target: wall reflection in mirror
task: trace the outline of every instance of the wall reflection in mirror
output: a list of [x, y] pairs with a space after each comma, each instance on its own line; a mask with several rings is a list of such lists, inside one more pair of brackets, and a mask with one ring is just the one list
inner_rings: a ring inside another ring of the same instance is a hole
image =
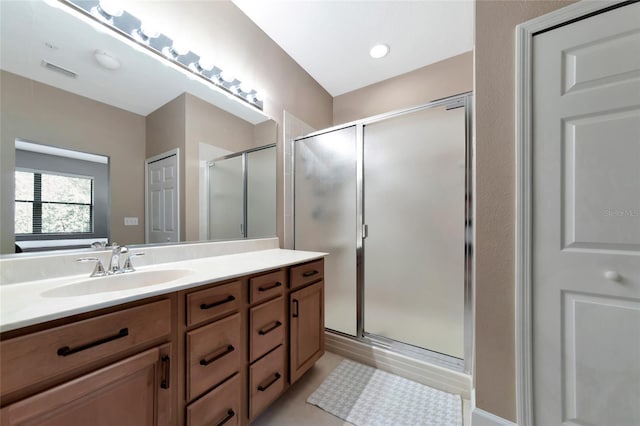
[[[144, 244], [149, 223], [145, 209], [145, 160], [172, 150], [179, 150], [179, 215], [177, 241], [275, 236], [275, 148], [254, 150], [275, 143], [277, 136], [276, 123], [261, 112], [229, 100], [205, 85], [162, 63], [162, 59], [147, 54], [109, 33], [44, 1], [0, 2], [0, 83], [2, 87], [0, 125], [0, 196], [1, 254], [15, 253], [17, 245], [26, 251], [88, 246], [98, 240], [128, 244]], [[246, 201], [236, 219], [231, 213], [236, 208], [210, 198], [210, 194], [227, 190], [221, 182], [214, 190], [210, 184], [210, 161], [246, 151], [262, 160], [244, 171], [241, 199]], [[38, 153], [23, 147], [38, 145], [83, 153], [85, 160], [70, 161], [70, 156]], [[109, 52], [121, 65], [116, 69], [105, 69], [95, 58], [95, 51]], [[92, 155], [104, 159], [103, 163], [86, 161]], [[228, 232], [219, 221], [233, 224]], [[71, 169], [67, 163], [79, 163]]]

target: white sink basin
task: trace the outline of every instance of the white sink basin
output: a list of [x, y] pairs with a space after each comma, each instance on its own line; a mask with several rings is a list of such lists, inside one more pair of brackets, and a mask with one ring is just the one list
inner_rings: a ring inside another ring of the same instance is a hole
[[169, 270], [161, 270], [139, 271], [102, 277], [96, 277], [47, 290], [41, 294], [45, 297], [71, 297], [127, 290], [171, 282], [188, 276], [195, 271], [187, 269], [173, 269]]

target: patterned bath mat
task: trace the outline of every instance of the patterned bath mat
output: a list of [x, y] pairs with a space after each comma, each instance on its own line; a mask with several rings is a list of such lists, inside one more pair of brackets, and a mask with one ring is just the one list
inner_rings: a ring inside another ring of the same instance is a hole
[[401, 377], [349, 360], [343, 360], [307, 400], [308, 403], [315, 405], [332, 414], [357, 426], [462, 426], [462, 404], [460, 396], [437, 390]]

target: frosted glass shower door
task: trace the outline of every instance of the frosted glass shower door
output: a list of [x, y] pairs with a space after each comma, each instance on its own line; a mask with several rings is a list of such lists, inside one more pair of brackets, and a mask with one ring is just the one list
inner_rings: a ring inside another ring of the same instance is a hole
[[276, 236], [276, 147], [272, 147], [246, 153], [247, 155], [247, 238], [259, 238]]
[[226, 159], [219, 160], [209, 167], [209, 239], [233, 239], [244, 238], [244, 192], [243, 169], [243, 156], [238, 156]]
[[447, 110], [443, 107], [435, 107], [373, 123], [364, 127], [364, 221], [368, 227], [368, 235], [364, 242], [364, 327], [366, 333], [377, 335], [459, 358], [464, 358], [465, 183], [465, 108]]
[[357, 224], [356, 205], [356, 131], [354, 126], [295, 141], [294, 216], [294, 243], [296, 249], [318, 251], [330, 253], [325, 259], [325, 326], [330, 329], [356, 336], [357, 277], [356, 272], [356, 228]]

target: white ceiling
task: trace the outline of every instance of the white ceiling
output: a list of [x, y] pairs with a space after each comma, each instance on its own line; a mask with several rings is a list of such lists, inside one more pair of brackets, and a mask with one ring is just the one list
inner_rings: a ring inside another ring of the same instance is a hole
[[[474, 2], [469, 0], [398, 0], [390, 1], [368, 0], [353, 1], [317, 0], [231, 0], [334, 97], [422, 67], [473, 49]], [[388, 44], [391, 49], [387, 57], [375, 60], [369, 56], [369, 48], [378, 43]]]
[[[243, 119], [255, 124], [269, 119], [266, 115], [254, 108], [248, 106], [200, 79], [190, 78], [187, 73], [121, 37], [114, 37], [112, 32], [106, 31], [99, 25], [77, 13], [68, 14], [69, 7], [55, 7], [41, 0], [28, 0], [14, 1], [0, 0], [0, 68], [42, 83], [135, 113], [145, 116], [185, 92], [190, 93]], [[104, 50], [119, 60], [122, 66], [116, 70], [108, 70], [99, 65], [94, 56], [95, 50]], [[77, 78], [71, 78], [48, 69], [41, 65], [43, 60], [77, 73]]]

